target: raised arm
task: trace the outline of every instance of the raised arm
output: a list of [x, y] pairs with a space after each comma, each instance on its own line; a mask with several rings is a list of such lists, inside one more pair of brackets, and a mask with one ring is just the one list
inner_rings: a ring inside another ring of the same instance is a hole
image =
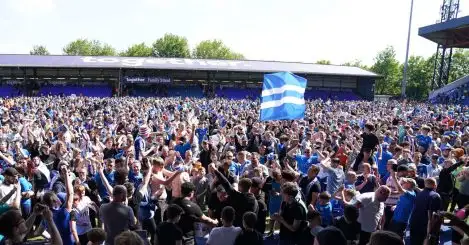
[[2, 159], [10, 166], [14, 166], [15, 164], [15, 163], [12, 158], [5, 156], [1, 151], [0, 153], [0, 159]]
[[15, 198], [11, 205], [11, 207], [16, 208], [20, 210], [21, 210], [21, 203], [20, 205], [22, 195], [21, 194], [21, 186], [19, 182], [17, 183], [16, 183], [14, 187], [15, 191]]
[[299, 147], [298, 143], [296, 143], [296, 144], [292, 149], [287, 152], [287, 155], [293, 158], [296, 156], [296, 153]]
[[160, 183], [158, 184], [167, 185], [168, 185], [172, 183], [176, 177], [180, 175], [183, 171], [184, 170], [179, 170], [181, 171], [170, 172], [169, 170], [167, 174], [171, 176], [166, 180], [165, 180], [158, 178], [157, 179]]
[[49, 229], [48, 230], [48, 231], [51, 236], [51, 245], [62, 245], [63, 243], [59, 232], [52, 217], [52, 213], [49, 208], [45, 208], [43, 212], [44, 219], [46, 222]]
[[113, 188], [112, 187], [108, 181], [104, 173], [103, 167], [101, 162], [96, 162], [98, 173], [102, 182], [105, 187], [107, 192], [110, 194], [113, 192]]
[[328, 170], [331, 170], [332, 169], [330, 165], [331, 160], [330, 157], [328, 157], [326, 158], [320, 162], [320, 165], [324, 168]]
[[196, 127], [195, 123], [192, 123], [191, 133], [189, 141], [189, 142], [192, 146], [193, 142], [195, 133], [195, 125]]
[[62, 166], [60, 170], [61, 171], [64, 173], [66, 185], [66, 205], [65, 207], [69, 213], [72, 209], [73, 201], [73, 194], [74, 196], [73, 190], [72, 181], [69, 175], [70, 174], [68, 169], [67, 166]]
[[399, 194], [401, 194], [405, 192], [405, 191], [397, 179], [397, 175], [396, 172], [392, 171], [391, 170], [391, 175], [390, 173], [393, 182]]
[[140, 185], [139, 190], [142, 194], [146, 192], [147, 190], [148, 185], [150, 181], [151, 176], [151, 172], [150, 168], [146, 168], [148, 169], [145, 174], [143, 181], [144, 182]]
[[229, 181], [228, 180], [222, 173], [215, 169], [214, 172], [217, 178], [220, 182], [220, 183], [225, 189], [229, 194], [236, 191]]

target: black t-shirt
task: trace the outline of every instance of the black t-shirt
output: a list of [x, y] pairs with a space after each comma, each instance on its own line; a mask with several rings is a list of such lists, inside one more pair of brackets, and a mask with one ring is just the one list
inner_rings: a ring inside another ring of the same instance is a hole
[[114, 158], [116, 154], [117, 156], [117, 150], [113, 148], [110, 149], [106, 148], [103, 151], [104, 156], [103, 158], [104, 160], [112, 158]]
[[368, 134], [363, 133], [361, 136], [363, 138], [363, 142], [362, 149], [370, 149], [374, 150], [375, 148], [379, 143], [379, 141], [376, 135], [372, 133]]
[[260, 195], [257, 195], [255, 196], [258, 204], [257, 221], [255, 229], [259, 232], [263, 234], [265, 232], [266, 226], [267, 208], [266, 201], [265, 203], [264, 193], [261, 192]]
[[412, 178], [416, 181], [417, 186], [419, 189], [423, 189], [425, 188], [425, 184], [424, 179], [418, 176]]
[[132, 197], [133, 198], [129, 200], [128, 205], [130, 207], [131, 207], [134, 213], [134, 215], [138, 220], [139, 215], [139, 211], [140, 207], [139, 207], [141, 200], [142, 202], [143, 197], [140, 191], [136, 190], [133, 195]]
[[236, 239], [234, 245], [262, 245], [264, 244], [263, 237], [260, 233], [254, 230], [255, 231], [252, 231], [242, 230]]
[[[298, 202], [296, 200], [289, 204], [285, 202], [282, 202], [281, 207], [281, 214], [283, 218], [288, 224], [292, 225], [295, 221], [293, 220], [306, 221], [306, 211], [302, 205]], [[286, 227], [282, 224], [280, 226], [280, 239], [283, 240], [295, 240], [295, 236], [297, 232], [293, 232], [291, 231]]]
[[175, 245], [177, 240], [178, 241], [182, 241], [183, 239], [183, 233], [179, 227], [175, 224], [167, 222], [163, 222], [158, 226], [157, 231], [157, 235], [159, 243], [159, 244], [170, 245]]
[[189, 200], [182, 198], [176, 198], [173, 203], [178, 205], [184, 210], [184, 214], [182, 215], [180, 220], [178, 224], [183, 233], [183, 244], [194, 244], [194, 237], [195, 233], [194, 228], [195, 223], [200, 221], [200, 219], [203, 215], [200, 207], [195, 203]]
[[[374, 192], [374, 190], [377, 185], [377, 181], [375, 176], [370, 174], [368, 177], [368, 181], [359, 192], [361, 193]], [[360, 185], [365, 181], [365, 177], [363, 175], [359, 175], [355, 183], [355, 186], [359, 186]]]
[[316, 179], [310, 182], [306, 188], [305, 199], [306, 197], [306, 203], [308, 206], [311, 202], [312, 197], [313, 193], [321, 193], [321, 187], [320, 182]]
[[342, 231], [346, 239], [346, 240], [350, 241], [357, 240], [358, 235], [360, 234], [361, 228], [361, 224], [357, 222], [350, 223], [350, 224], [346, 222], [345, 218], [343, 216], [341, 217], [334, 218], [333, 225]]
[[221, 219], [221, 212], [224, 207], [229, 206], [228, 202], [221, 202], [217, 196], [217, 194], [218, 193], [214, 192], [210, 195], [208, 203], [208, 207], [212, 212], [213, 216], [212, 218], [219, 220]]
[[302, 227], [304, 228], [299, 232], [298, 237], [297, 244], [300, 245], [310, 245], [314, 243], [314, 238], [315, 238], [311, 233], [311, 228], [307, 226], [306, 227]]
[[47, 179], [47, 178], [42, 172], [37, 170], [37, 171], [34, 172], [33, 179], [34, 185], [36, 190], [44, 189], [47, 185], [49, 182]]

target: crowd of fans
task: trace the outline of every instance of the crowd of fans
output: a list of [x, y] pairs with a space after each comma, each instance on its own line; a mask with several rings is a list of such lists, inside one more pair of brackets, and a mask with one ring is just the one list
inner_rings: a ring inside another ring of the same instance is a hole
[[1, 244], [17, 244], [34, 243], [28, 238], [42, 236], [49, 244], [99, 244], [116, 245], [131, 244], [188, 245], [192, 244], [257, 245], [269, 240], [282, 245], [403, 244], [408, 230], [411, 245], [438, 244], [442, 222], [452, 227], [452, 241], [457, 244], [467, 244], [469, 205], [469, 166], [467, 155], [469, 134], [467, 107], [454, 105], [435, 105], [404, 102], [352, 102], [308, 101], [304, 120], [259, 122], [259, 102], [250, 100], [151, 98], [18, 97], [13, 99], [0, 99], [0, 166], [2, 175], [0, 189], [0, 224]]

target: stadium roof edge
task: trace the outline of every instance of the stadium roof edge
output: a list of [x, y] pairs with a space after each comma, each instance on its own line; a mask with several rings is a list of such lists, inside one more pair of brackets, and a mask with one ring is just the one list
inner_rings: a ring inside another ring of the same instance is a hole
[[45, 56], [24, 54], [0, 54], [0, 67], [10, 67], [45, 68], [49, 67], [58, 68], [82, 68], [141, 69], [196, 70], [215, 71], [262, 72], [270, 72], [289, 71], [295, 73], [326, 75], [336, 75], [366, 77], [381, 77], [379, 75], [361, 68], [357, 67], [334, 65], [327, 65], [297, 62], [273, 61], [251, 60], [228, 60], [206, 59], [176, 58], [135, 57], [107, 56], [83, 56], [49, 55]]
[[449, 20], [445, 22], [438, 23], [418, 28], [418, 35], [438, 44], [440, 44], [448, 47], [465, 48], [469, 48], [469, 16], [466, 16], [458, 18]]

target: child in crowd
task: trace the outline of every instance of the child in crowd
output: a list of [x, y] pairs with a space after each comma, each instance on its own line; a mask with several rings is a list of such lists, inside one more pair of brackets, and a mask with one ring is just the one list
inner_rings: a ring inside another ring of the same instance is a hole
[[333, 224], [336, 227], [342, 231], [345, 237], [349, 244], [354, 244], [358, 239], [361, 229], [361, 225], [357, 222], [358, 216], [358, 210], [355, 206], [347, 205], [344, 210], [344, 215], [340, 217], [335, 218]]
[[348, 171], [346, 175], [346, 179], [344, 183], [345, 189], [348, 189], [355, 190], [355, 183], [357, 180], [357, 174], [353, 171]]
[[100, 228], [94, 228], [87, 233], [88, 241], [87, 245], [103, 245], [105, 240], [106, 240], [106, 234], [104, 230]]
[[263, 236], [259, 232], [255, 230], [255, 226], [257, 222], [257, 217], [255, 213], [251, 212], [246, 212], [243, 216], [243, 224], [244, 230], [242, 230], [236, 238], [234, 245], [263, 245], [264, 243]]
[[166, 210], [166, 214], [167, 220], [161, 223], [158, 227], [157, 232], [157, 236], [158, 244], [163, 245], [173, 245], [182, 244], [182, 238], [183, 234], [181, 230], [178, 225], [177, 225], [180, 219], [183, 212], [183, 210], [179, 205], [173, 204], [168, 206]]
[[206, 210], [207, 202], [209, 195], [209, 184], [208, 180], [205, 176], [206, 172], [204, 166], [203, 168], [200, 164], [194, 166], [193, 170], [195, 169], [196, 173], [192, 179], [192, 181], [196, 188], [195, 193], [195, 197], [194, 197], [196, 202], [202, 210]]
[[331, 225], [333, 217], [332, 216], [332, 206], [330, 201], [331, 197], [329, 193], [325, 192], [324, 192], [319, 195], [319, 200], [317, 206], [316, 204], [316, 209], [321, 215], [322, 222], [322, 226], [325, 227]]
[[378, 183], [376, 176], [373, 173], [371, 165], [368, 163], [363, 163], [362, 165], [363, 169], [363, 173], [359, 176], [357, 178], [356, 183], [355, 181], [356, 190], [360, 192], [361, 193], [374, 192], [379, 185], [379, 181]]
[[241, 231], [242, 229], [239, 227], [233, 227], [233, 223], [235, 216], [235, 211], [233, 207], [229, 206], [223, 208], [221, 215], [223, 226], [214, 228], [211, 231], [208, 238], [207, 245], [233, 245], [235, 242], [235, 240]]
[[345, 189], [342, 185], [334, 195], [332, 200], [331, 201], [333, 212], [333, 217], [339, 217], [343, 215], [345, 206], [350, 205], [354, 205], [355, 203], [356, 191], [354, 190], [349, 189]]
[[309, 245], [313, 244], [315, 236], [316, 236], [318, 232], [319, 232], [324, 228], [320, 225], [322, 224], [321, 218], [321, 214], [317, 211], [313, 210], [310, 210], [307, 215], [307, 217], [308, 225], [304, 227], [299, 234], [301, 237], [298, 241], [298, 245]]

